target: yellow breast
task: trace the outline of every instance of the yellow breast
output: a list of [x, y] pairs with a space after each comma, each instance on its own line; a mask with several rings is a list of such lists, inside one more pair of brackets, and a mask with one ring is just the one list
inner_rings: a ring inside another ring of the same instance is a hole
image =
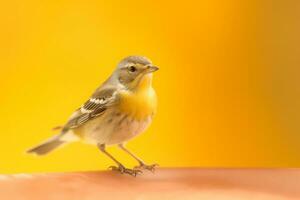
[[135, 89], [134, 91], [122, 91], [120, 94], [120, 101], [119, 108], [121, 112], [125, 113], [134, 118], [137, 120], [142, 120], [152, 115], [156, 112], [157, 102], [156, 94], [151, 84], [152, 80], [152, 75], [150, 74], [144, 77]]

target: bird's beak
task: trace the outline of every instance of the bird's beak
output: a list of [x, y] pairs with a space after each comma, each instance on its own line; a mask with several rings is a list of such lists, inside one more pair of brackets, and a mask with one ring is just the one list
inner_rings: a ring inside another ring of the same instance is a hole
[[159, 68], [156, 66], [149, 65], [146, 69], [147, 73], [151, 73], [157, 71]]

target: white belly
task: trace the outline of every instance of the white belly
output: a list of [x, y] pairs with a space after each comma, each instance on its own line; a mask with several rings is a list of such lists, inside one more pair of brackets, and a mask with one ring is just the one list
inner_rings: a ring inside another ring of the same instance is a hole
[[150, 124], [152, 120], [152, 116], [148, 116], [148, 117], [142, 120], [138, 121], [132, 118], [125, 115], [121, 115], [116, 112], [112, 111], [106, 111], [103, 115], [96, 118], [88, 122], [80, 128], [80, 135], [89, 143], [96, 143], [109, 145], [118, 144], [125, 142], [133, 138], [143, 132]]

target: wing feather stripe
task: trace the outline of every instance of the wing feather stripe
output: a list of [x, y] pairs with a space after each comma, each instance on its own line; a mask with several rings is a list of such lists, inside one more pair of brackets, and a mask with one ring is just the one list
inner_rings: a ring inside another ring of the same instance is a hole
[[76, 128], [82, 125], [88, 121], [103, 114], [108, 107], [112, 106], [116, 99], [116, 88], [108, 88], [100, 91], [94, 94], [92, 98], [91, 98], [83, 104], [69, 120], [69, 122], [65, 125], [64, 129], [66, 130]]

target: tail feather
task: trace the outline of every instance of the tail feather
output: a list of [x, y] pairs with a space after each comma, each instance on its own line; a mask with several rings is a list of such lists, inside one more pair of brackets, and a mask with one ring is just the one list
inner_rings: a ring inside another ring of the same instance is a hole
[[60, 146], [66, 142], [61, 140], [60, 141], [60, 137], [56, 136], [47, 141], [33, 148], [28, 150], [27, 153], [33, 153], [39, 155], [44, 155], [59, 147]]

